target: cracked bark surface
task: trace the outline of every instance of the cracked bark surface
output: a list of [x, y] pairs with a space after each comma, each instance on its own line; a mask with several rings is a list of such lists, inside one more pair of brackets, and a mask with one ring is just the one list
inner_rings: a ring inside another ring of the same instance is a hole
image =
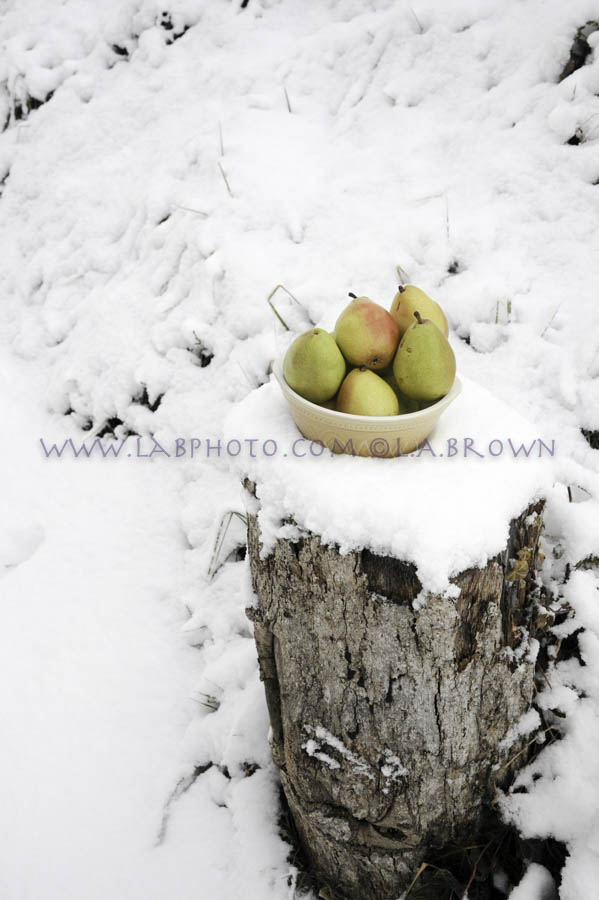
[[261, 560], [259, 523], [255, 514], [248, 519], [248, 549], [257, 605], [246, 612], [252, 620], [272, 727], [272, 752], [298, 833], [315, 871], [340, 894], [361, 900], [395, 898], [406, 888], [429, 850], [473, 833], [481, 823], [499, 785], [505, 784], [525, 755], [510, 763], [524, 739], [502, 747], [500, 743], [533, 701], [534, 661], [517, 655], [524, 629], [532, 629], [530, 596], [542, 519], [542, 502], [528, 508], [511, 526], [507, 549], [481, 569], [464, 571], [453, 580], [462, 590], [457, 600], [430, 595], [422, 609], [415, 611], [411, 602], [422, 589], [413, 566], [363, 550], [343, 555], [311, 533], [297, 541], [279, 539], [271, 555]]

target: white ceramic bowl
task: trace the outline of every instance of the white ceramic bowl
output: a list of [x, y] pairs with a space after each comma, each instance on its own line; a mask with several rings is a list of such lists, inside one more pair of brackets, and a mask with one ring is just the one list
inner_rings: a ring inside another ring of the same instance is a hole
[[280, 357], [273, 365], [273, 372], [289, 405], [294, 420], [303, 436], [309, 440], [321, 442], [334, 452], [365, 456], [391, 457], [412, 452], [431, 434], [440, 416], [459, 394], [463, 388], [457, 376], [449, 393], [431, 406], [416, 412], [394, 416], [361, 416], [335, 411], [306, 400], [289, 387], [283, 376], [282, 361]]

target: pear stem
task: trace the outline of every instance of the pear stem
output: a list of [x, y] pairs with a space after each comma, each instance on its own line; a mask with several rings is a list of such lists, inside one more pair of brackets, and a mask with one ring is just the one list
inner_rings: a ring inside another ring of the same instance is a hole
[[353, 292], [349, 292], [348, 295], [349, 296], [353, 299], [357, 299], [357, 294], [356, 296]]
[[398, 287], [398, 291], [399, 293], [403, 293], [406, 289], [404, 285], [402, 284], [401, 283]]
[[415, 310], [414, 315], [416, 317], [418, 324], [423, 324], [423, 321], [419, 312]]

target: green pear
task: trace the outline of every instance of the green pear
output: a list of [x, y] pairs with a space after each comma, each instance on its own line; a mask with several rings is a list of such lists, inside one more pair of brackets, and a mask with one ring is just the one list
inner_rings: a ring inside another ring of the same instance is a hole
[[365, 367], [354, 369], [347, 375], [342, 384], [337, 399], [337, 411], [365, 416], [390, 416], [399, 414], [399, 403], [394, 391], [381, 377]]
[[399, 413], [401, 415], [414, 412], [419, 410], [421, 406], [417, 400], [407, 397], [401, 393], [394, 376], [392, 368], [380, 373], [380, 375], [392, 388], [397, 396], [399, 407]]
[[406, 331], [401, 340], [394, 360], [393, 373], [400, 391], [407, 396], [419, 401], [430, 401], [439, 399], [448, 393], [454, 381], [456, 370], [456, 360], [452, 349], [444, 335], [431, 320], [421, 318], [419, 311], [415, 311], [414, 315], [416, 320]]
[[440, 306], [419, 288], [413, 285], [399, 285], [398, 290], [392, 302], [390, 313], [398, 326], [400, 338], [414, 322], [414, 312], [418, 310], [423, 319], [431, 319], [447, 338], [448, 334], [448, 324], [445, 316]]
[[322, 403], [332, 398], [337, 392], [346, 372], [345, 360], [332, 335], [323, 329], [313, 328], [297, 337], [287, 350], [283, 363], [283, 373], [285, 380], [290, 387], [304, 398], [315, 403]]
[[382, 370], [392, 362], [399, 340], [399, 330], [393, 318], [387, 310], [366, 297], [360, 297], [350, 294], [352, 301], [338, 317], [334, 331], [334, 337], [346, 360], [353, 366], [364, 366], [373, 370]]

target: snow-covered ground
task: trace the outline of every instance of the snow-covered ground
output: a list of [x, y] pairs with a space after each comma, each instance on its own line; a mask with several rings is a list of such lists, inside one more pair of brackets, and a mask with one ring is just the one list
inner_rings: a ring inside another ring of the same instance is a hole
[[[599, 556], [599, 452], [590, 448], [579, 429], [599, 429], [599, 60], [592, 51], [583, 67], [559, 82], [577, 29], [599, 15], [591, 0], [478, 0], [391, 2], [387, 0], [251, 0], [243, 10], [237, 0], [63, 0], [6, 0], [1, 12], [0, 134], [0, 376], [3, 431], [0, 472], [4, 514], [0, 527], [2, 688], [0, 895], [8, 900], [176, 898], [291, 898], [295, 876], [277, 827], [278, 795], [267, 742], [267, 717], [245, 605], [249, 601], [247, 565], [232, 553], [243, 540], [242, 522], [233, 515], [219, 554], [213, 553], [222, 520], [244, 509], [237, 464], [216, 443], [235, 422], [252, 433], [245, 411], [265, 407], [269, 363], [290, 340], [265, 300], [279, 283], [300, 300], [301, 308], [280, 289], [272, 299], [290, 328], [331, 327], [350, 289], [389, 305], [400, 269], [445, 307], [460, 373], [510, 405], [559, 448], [547, 501], [544, 582], [576, 610], [562, 631], [583, 627], [581, 655], [559, 664], [538, 702], [548, 715], [557, 707], [563, 738], [542, 751], [503, 807], [525, 836], [554, 836], [569, 846], [560, 895], [565, 900], [599, 897], [599, 632], [597, 567], [579, 561]], [[172, 451], [185, 438], [185, 456], [47, 459], [38, 441], [87, 440], [109, 427], [122, 439], [129, 430]], [[536, 865], [512, 895], [517, 900], [544, 900], [550, 876]], [[319, 495], [314, 465], [312, 521], [323, 524], [329, 494]], [[518, 490], [503, 473], [502, 515], [507, 516]], [[479, 521], [478, 554], [502, 537]], [[457, 544], [443, 546], [445, 575], [459, 567]], [[430, 496], [442, 489], [442, 467], [431, 461]], [[343, 459], [357, 471], [372, 479], [373, 461]], [[342, 516], [332, 516], [331, 537], [338, 540]], [[276, 414], [258, 424], [289, 428]]]

